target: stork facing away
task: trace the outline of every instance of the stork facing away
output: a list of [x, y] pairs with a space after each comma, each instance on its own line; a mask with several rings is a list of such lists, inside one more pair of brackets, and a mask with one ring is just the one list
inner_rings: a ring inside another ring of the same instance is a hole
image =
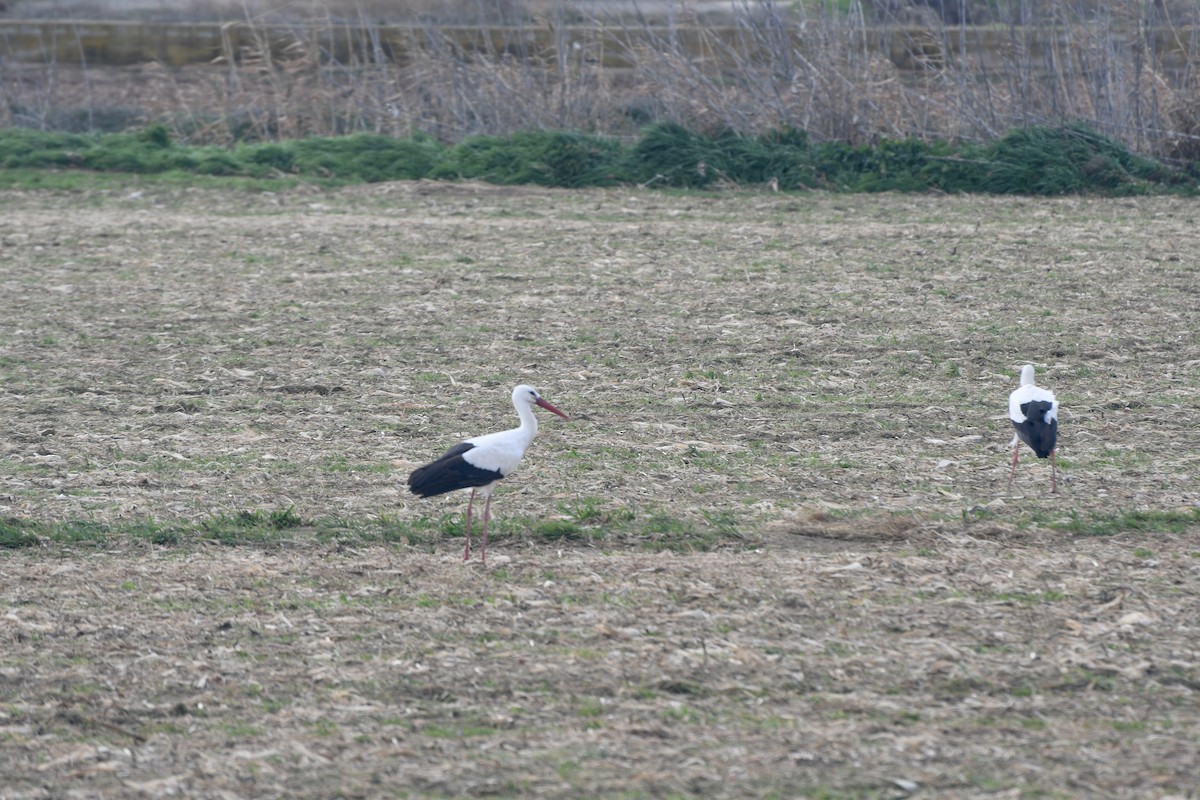
[[1009, 483], [1010, 491], [1015, 473], [1021, 441], [1031, 447], [1039, 459], [1050, 458], [1052, 467], [1051, 478], [1051, 492], [1056, 493], [1056, 468], [1055, 457], [1058, 424], [1057, 420], [1058, 404], [1052, 391], [1034, 385], [1034, 366], [1027, 364], [1022, 368], [1019, 388], [1009, 395], [1009, 416], [1016, 431], [1009, 446], [1014, 447]]
[[468, 439], [452, 448], [434, 461], [413, 471], [407, 482], [412, 492], [424, 498], [470, 488], [471, 494], [466, 513], [464, 562], [470, 558], [470, 539], [473, 503], [477, 494], [485, 499], [482, 527], [481, 563], [486, 561], [486, 547], [491, 495], [499, 481], [513, 474], [538, 430], [538, 423], [532, 407], [539, 406], [565, 419], [569, 417], [544, 399], [533, 387], [523, 384], [513, 388], [512, 401], [520, 420], [520, 427]]

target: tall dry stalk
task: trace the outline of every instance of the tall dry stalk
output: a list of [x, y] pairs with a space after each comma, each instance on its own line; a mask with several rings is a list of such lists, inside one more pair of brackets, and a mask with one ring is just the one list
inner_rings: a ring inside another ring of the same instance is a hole
[[[421, 131], [451, 142], [473, 134], [504, 134], [527, 129], [570, 129], [625, 136], [650, 121], [669, 119], [698, 129], [755, 132], [781, 127], [803, 128], [815, 138], [859, 143], [900, 136], [988, 140], [1013, 127], [1082, 119], [1142, 152], [1186, 158], [1199, 151], [1200, 105], [1196, 65], [1200, 0], [1163, 5], [1130, 0], [1107, 4], [1076, 0], [1047, 4], [1018, 0], [993, 5], [992, 26], [972, 29], [966, 0], [945, 16], [890, 2], [781, 4], [771, 0], [734, 0], [717, 23], [683, 3], [654, 18], [642, 8], [618, 15], [568, 13], [562, 5], [536, 16], [514, 0], [474, 0], [467, 26], [449, 26], [433, 5], [399, 26], [381, 26], [376, 5], [360, 0], [356, 18], [334, 17], [315, 3], [309, 17], [282, 23], [244, 10], [241, 19], [223, 26], [223, 56], [209, 67], [139, 69], [141, 119], [166, 121], [185, 139], [204, 143], [369, 131], [401, 136]], [[1, 122], [49, 127], [70, 103], [94, 126], [118, 81], [104, 79], [98, 65], [66, 66], [49, 57], [35, 76], [0, 58], [0, 79], [8, 101]]]

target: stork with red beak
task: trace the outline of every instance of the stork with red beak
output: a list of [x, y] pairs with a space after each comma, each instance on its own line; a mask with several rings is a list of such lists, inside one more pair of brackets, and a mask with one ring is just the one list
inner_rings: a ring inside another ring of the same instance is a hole
[[1016, 431], [1010, 444], [1014, 449], [1009, 484], [1011, 490], [1019, 453], [1020, 441], [1032, 448], [1039, 459], [1050, 458], [1052, 467], [1051, 479], [1052, 493], [1056, 493], [1056, 469], [1055, 456], [1057, 437], [1057, 425], [1058, 403], [1053, 393], [1034, 384], [1034, 366], [1027, 364], [1022, 368], [1019, 388], [1009, 395], [1009, 416]]
[[533, 387], [522, 384], [513, 388], [512, 401], [520, 420], [519, 428], [475, 437], [456, 445], [436, 460], [413, 471], [407, 482], [414, 495], [430, 497], [462, 489], [471, 489], [465, 523], [466, 541], [464, 561], [470, 558], [470, 539], [473, 503], [477, 493], [485, 499], [482, 528], [481, 563], [486, 561], [486, 548], [491, 496], [498, 482], [514, 472], [537, 432], [538, 424], [532, 406], [539, 406], [565, 419], [570, 418], [541, 397]]

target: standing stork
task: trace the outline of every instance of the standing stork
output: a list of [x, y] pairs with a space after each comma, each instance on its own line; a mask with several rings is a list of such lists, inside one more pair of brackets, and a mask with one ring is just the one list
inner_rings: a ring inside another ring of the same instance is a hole
[[1055, 454], [1057, 438], [1057, 425], [1058, 403], [1052, 391], [1034, 385], [1034, 366], [1026, 364], [1021, 371], [1019, 388], [1009, 395], [1009, 416], [1016, 431], [1010, 444], [1014, 449], [1009, 484], [1010, 491], [1015, 473], [1021, 441], [1031, 447], [1039, 459], [1050, 458], [1052, 466], [1051, 482], [1052, 494], [1056, 492], [1056, 471]]
[[486, 500], [483, 521], [481, 563], [485, 562], [491, 495], [498, 482], [514, 472], [537, 432], [538, 424], [532, 406], [537, 405], [565, 419], [570, 418], [541, 397], [533, 387], [522, 384], [513, 388], [512, 401], [520, 420], [520, 427], [468, 439], [452, 448], [436, 460], [413, 471], [407, 482], [412, 492], [418, 496], [429, 497], [469, 488], [471, 493], [466, 514], [464, 562], [470, 558], [470, 538], [473, 502], [477, 492]]

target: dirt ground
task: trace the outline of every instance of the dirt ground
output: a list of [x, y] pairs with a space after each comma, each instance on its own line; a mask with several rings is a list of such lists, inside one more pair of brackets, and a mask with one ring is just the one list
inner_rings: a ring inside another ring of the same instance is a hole
[[[464, 497], [416, 501], [402, 487], [408, 471], [464, 437], [514, 424], [509, 389], [529, 381], [573, 419], [546, 416], [536, 444], [492, 505], [504, 528], [484, 567], [462, 564], [459, 536], [392, 544], [319, 538], [306, 526], [261, 545], [153, 544], [133, 534], [0, 552], [0, 797], [927, 797], [1195, 797], [1200, 745], [1198, 406], [1200, 278], [1195, 200], [663, 193], [636, 189], [572, 192], [465, 184], [400, 183], [347, 189], [217, 190], [131, 182], [108, 190], [0, 192], [0, 517], [51, 524], [83, 519], [115, 529], [290, 507], [304, 520], [408, 520], [461, 513]], [[1049, 494], [1049, 465], [1024, 452], [1010, 493], [1006, 397], [1027, 360], [1063, 402], [1058, 495]], [[536, 533], [542, 521], [592, 519], [613, 519], [613, 534], [552, 542]], [[703, 553], [648, 550], [663, 526], [693, 532]]]

